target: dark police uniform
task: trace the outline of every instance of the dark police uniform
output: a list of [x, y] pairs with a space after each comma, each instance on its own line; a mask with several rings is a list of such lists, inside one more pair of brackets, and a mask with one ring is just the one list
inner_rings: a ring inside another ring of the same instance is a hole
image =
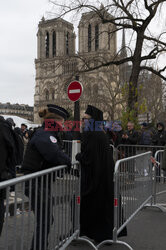
[[25, 174], [36, 172], [55, 166], [62, 165], [69, 165], [71, 164], [70, 159], [62, 150], [60, 146], [61, 142], [60, 141], [59, 132], [53, 131], [45, 131], [44, 128], [44, 123], [43, 126], [36, 131], [32, 137], [32, 138], [28, 144], [24, 159], [22, 168]]
[[[60, 146], [60, 142], [59, 133], [61, 132], [55, 131], [46, 131], [43, 124], [41, 128], [37, 129], [37, 130], [32, 137], [28, 144], [23, 163], [22, 167], [23, 173], [27, 174], [43, 170], [52, 167], [62, 165], [66, 165], [70, 166], [71, 164], [70, 158], [63, 152]], [[48, 178], [48, 188], [47, 186], [45, 176], [43, 179], [43, 185], [41, 188], [41, 177], [38, 178], [37, 203], [37, 208], [35, 212], [35, 195], [31, 196], [31, 206], [34, 213], [36, 217], [36, 246], [34, 246], [34, 237], [31, 246], [31, 250], [35, 250], [39, 249], [40, 239], [40, 230], [42, 230], [41, 235], [41, 250], [46, 248], [44, 247], [48, 245], [48, 236], [50, 229], [50, 206], [52, 197], [51, 196], [52, 190], [51, 192], [51, 188], [50, 175]], [[26, 186], [25, 191], [26, 195], [29, 196], [29, 181]], [[40, 228], [41, 221], [40, 220], [40, 209], [42, 209], [42, 228]], [[35, 179], [32, 182], [32, 190], [33, 194], [35, 189]], [[42, 199], [41, 198], [41, 192], [43, 192]], [[45, 233], [47, 237], [47, 243], [45, 237]]]

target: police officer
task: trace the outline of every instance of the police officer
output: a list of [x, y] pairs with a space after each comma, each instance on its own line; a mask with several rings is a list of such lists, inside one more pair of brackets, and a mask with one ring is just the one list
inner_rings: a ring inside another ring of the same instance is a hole
[[[27, 148], [22, 166], [22, 169], [25, 174], [31, 173], [50, 168], [50, 167], [62, 165], [66, 165], [70, 166], [71, 164], [70, 158], [63, 152], [60, 146], [60, 135], [62, 128], [61, 126], [66, 118], [69, 116], [67, 111], [63, 108], [52, 104], [48, 104], [46, 109], [41, 110], [39, 113], [40, 117], [45, 118], [41, 128], [37, 129], [33, 135], [27, 146]], [[48, 187], [45, 176], [43, 179], [43, 184], [41, 188], [41, 177], [39, 177], [38, 180], [37, 203], [37, 207], [35, 207], [35, 195], [32, 195], [31, 200], [31, 206], [36, 218], [36, 242], [34, 242], [34, 236], [31, 245], [31, 250], [40, 249], [41, 244], [41, 250], [45, 249], [48, 245], [48, 235], [50, 230], [50, 206], [52, 197], [51, 196], [51, 183], [48, 177]], [[25, 194], [29, 197], [29, 183], [27, 183], [25, 190]], [[35, 180], [32, 180], [32, 189], [34, 193], [35, 187]], [[48, 126], [49, 121], [54, 121], [54, 126]], [[42, 217], [40, 214], [42, 208]], [[41, 194], [43, 195], [41, 200]], [[45, 240], [45, 234], [47, 237]]]

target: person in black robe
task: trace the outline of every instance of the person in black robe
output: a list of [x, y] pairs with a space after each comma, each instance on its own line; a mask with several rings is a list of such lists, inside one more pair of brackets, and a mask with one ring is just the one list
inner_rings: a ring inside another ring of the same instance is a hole
[[[91, 130], [93, 127], [93, 131], [88, 131], [84, 127], [84, 131], [82, 135], [81, 153], [76, 154], [76, 160], [80, 161], [81, 165], [81, 194], [80, 217], [80, 235], [89, 237], [97, 242], [100, 242], [107, 239], [112, 239], [113, 224], [114, 212], [114, 185], [113, 181], [114, 165], [113, 157], [111, 148], [109, 145], [109, 141], [107, 136], [103, 130], [100, 126], [91, 126]], [[103, 121], [103, 113], [98, 109], [90, 105], [89, 104], [84, 116], [83, 120], [90, 123], [93, 122], [93, 124], [97, 121]], [[98, 129], [100, 127], [100, 131], [96, 131], [94, 130]], [[90, 120], [88, 119], [93, 119], [94, 121]]]

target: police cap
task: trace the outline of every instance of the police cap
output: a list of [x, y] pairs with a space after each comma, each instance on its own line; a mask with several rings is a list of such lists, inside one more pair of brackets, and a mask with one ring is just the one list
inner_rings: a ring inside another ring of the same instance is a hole
[[54, 113], [64, 118], [65, 119], [69, 117], [69, 115], [68, 111], [61, 107], [57, 105], [52, 104], [48, 104], [47, 107], [48, 107], [48, 111], [52, 113]]

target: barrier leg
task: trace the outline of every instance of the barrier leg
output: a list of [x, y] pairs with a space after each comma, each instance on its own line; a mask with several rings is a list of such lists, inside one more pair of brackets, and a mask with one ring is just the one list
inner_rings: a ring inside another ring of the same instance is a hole
[[153, 168], [153, 172], [152, 181], [153, 185], [152, 190], [152, 196], [151, 203], [148, 203], [144, 205], [144, 208], [148, 208], [149, 207], [153, 208], [157, 208], [161, 210], [162, 212], [166, 212], [166, 207], [165, 209], [162, 205], [158, 204], [157, 205], [156, 198], [157, 193], [156, 182], [156, 170], [154, 166]]
[[122, 245], [126, 246], [129, 250], [133, 250], [133, 248], [128, 244], [126, 242], [117, 240], [117, 230], [118, 229], [114, 228], [113, 233], [113, 240], [105, 240], [101, 242], [101, 243], [97, 245], [97, 249], [98, 249], [106, 244], [110, 244], [111, 245], [115, 244]]
[[166, 207], [165, 209], [162, 205], [158, 204], [147, 204], [143, 207], [145, 208], [149, 207], [156, 208], [160, 209], [162, 212], [166, 212]]
[[78, 241], [82, 241], [88, 243], [94, 250], [98, 250], [98, 248], [92, 243], [90, 239], [82, 237], [78, 237], [77, 239]]
[[130, 245], [125, 242], [121, 241], [106, 240], [97, 245], [97, 249], [98, 249], [102, 246], [108, 243], [113, 244], [117, 244], [126, 246], [129, 250], [133, 250], [133, 249]]

